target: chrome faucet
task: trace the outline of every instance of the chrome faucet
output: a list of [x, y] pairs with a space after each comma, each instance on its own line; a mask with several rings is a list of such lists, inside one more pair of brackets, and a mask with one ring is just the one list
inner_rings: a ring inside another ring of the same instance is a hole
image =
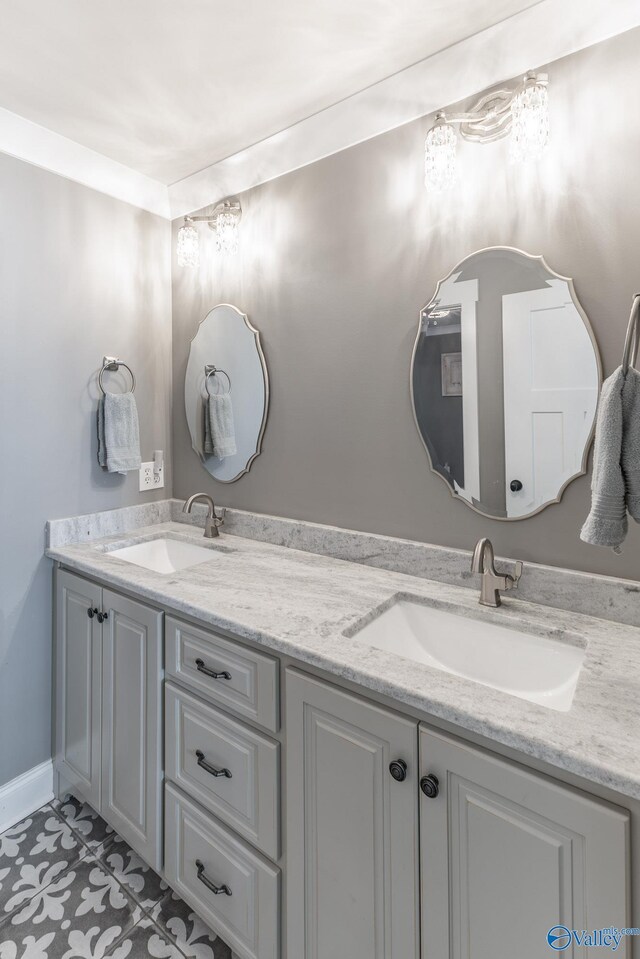
[[494, 550], [491, 541], [487, 538], [482, 538], [477, 543], [474, 550], [471, 565], [471, 572], [481, 574], [481, 581], [480, 604], [498, 608], [501, 604], [500, 592], [516, 588], [523, 572], [523, 562], [517, 561], [515, 568], [514, 575], [506, 574], [499, 574], [496, 570], [494, 564]]
[[224, 525], [224, 517], [226, 510], [222, 509], [221, 515], [217, 515], [215, 505], [210, 495], [205, 493], [197, 493], [189, 497], [185, 502], [182, 511], [187, 514], [191, 514], [193, 503], [201, 501], [207, 504], [208, 508], [207, 516], [205, 522], [205, 527], [204, 536], [207, 538], [219, 537], [219, 527]]

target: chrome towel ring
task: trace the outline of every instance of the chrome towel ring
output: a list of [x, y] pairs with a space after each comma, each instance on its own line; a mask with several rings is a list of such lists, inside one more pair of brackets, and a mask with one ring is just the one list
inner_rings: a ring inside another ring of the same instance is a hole
[[226, 379], [228, 383], [228, 388], [227, 393], [231, 393], [231, 381], [227, 372], [221, 369], [216, 368], [214, 365], [205, 365], [205, 380], [204, 382], [206, 391], [210, 397], [212, 395], [209, 389], [209, 378], [218, 374], [222, 374]]
[[113, 372], [117, 371], [120, 367], [124, 367], [130, 374], [132, 383], [130, 393], [135, 392], [136, 382], [135, 376], [132, 369], [127, 364], [115, 357], [104, 356], [103, 361], [103, 365], [98, 377], [98, 384], [104, 396], [107, 392], [103, 385], [103, 376], [105, 371], [109, 371]]

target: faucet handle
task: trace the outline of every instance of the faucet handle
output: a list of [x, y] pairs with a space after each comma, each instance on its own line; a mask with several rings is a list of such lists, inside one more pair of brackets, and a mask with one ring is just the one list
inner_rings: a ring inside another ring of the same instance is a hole
[[514, 574], [512, 578], [513, 580], [513, 587], [511, 588], [516, 588], [519, 581], [522, 575], [524, 567], [524, 563], [521, 561], [516, 561]]
[[226, 514], [226, 508], [221, 508], [219, 513], [214, 510], [213, 520], [214, 524], [218, 527], [224, 525], [224, 518]]

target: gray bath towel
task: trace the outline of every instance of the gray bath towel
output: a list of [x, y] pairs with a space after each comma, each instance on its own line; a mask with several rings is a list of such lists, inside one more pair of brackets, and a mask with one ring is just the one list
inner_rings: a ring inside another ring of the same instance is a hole
[[123, 472], [140, 469], [141, 463], [138, 414], [133, 392], [121, 394], [106, 393], [99, 401], [97, 418], [98, 424], [98, 463], [109, 472]]
[[204, 453], [211, 455], [214, 453], [213, 442], [211, 435], [210, 419], [209, 414], [209, 407], [208, 396], [203, 402], [203, 449]]
[[233, 455], [237, 452], [232, 402], [230, 393], [211, 394], [205, 405], [205, 433], [204, 448], [206, 453], [212, 453], [220, 459]]
[[627, 512], [640, 522], [640, 373], [631, 367], [625, 377], [621, 366], [603, 384], [598, 410], [592, 481], [592, 501], [591, 510], [580, 534], [582, 540], [593, 545], [610, 547], [619, 552], [628, 530]]
[[622, 468], [625, 484], [625, 495], [626, 507], [629, 514], [635, 521], [640, 522], [640, 372], [630, 367], [626, 376], [625, 384], [622, 391], [623, 419]]

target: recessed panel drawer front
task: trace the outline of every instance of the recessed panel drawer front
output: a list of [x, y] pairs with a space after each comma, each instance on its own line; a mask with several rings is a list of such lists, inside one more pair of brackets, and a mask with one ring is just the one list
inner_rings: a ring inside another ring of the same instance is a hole
[[165, 734], [166, 776], [274, 860], [279, 854], [279, 744], [168, 683], [165, 688]]
[[274, 732], [279, 729], [278, 674], [278, 661], [223, 637], [211, 631], [198, 628], [168, 617], [166, 621], [166, 670], [169, 675], [204, 695], [209, 700]]
[[171, 784], [165, 784], [165, 871], [168, 882], [242, 959], [279, 959], [280, 921], [280, 871], [196, 805]]

